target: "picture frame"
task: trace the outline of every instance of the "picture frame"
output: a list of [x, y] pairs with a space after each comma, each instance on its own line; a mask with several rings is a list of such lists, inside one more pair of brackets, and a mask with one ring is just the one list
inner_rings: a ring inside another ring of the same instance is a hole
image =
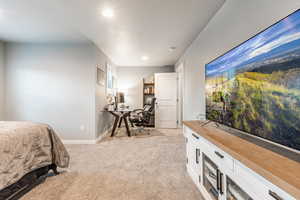
[[106, 82], [105, 77], [106, 79], [105, 73], [98, 65], [97, 67], [97, 84], [103, 86], [105, 85], [105, 80]]

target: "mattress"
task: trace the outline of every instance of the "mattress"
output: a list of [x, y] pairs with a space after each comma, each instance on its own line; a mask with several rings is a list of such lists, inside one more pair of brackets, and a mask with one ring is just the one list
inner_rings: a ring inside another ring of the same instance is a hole
[[55, 163], [58, 167], [64, 168], [68, 167], [70, 158], [68, 152], [59, 138], [52, 128], [45, 124], [29, 122], [0, 121], [0, 190], [1, 190], [10, 185], [15, 183], [28, 173], [32, 171]]

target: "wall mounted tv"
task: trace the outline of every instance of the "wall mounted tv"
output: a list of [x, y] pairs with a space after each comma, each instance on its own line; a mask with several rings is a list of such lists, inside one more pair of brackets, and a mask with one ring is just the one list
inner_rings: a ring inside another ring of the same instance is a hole
[[206, 118], [263, 138], [286, 146], [300, 151], [300, 9], [255, 36], [221, 56], [206, 65]]

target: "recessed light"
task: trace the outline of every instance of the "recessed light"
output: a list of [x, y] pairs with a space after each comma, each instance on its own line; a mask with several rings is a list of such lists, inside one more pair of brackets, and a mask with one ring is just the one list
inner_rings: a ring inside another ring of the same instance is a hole
[[150, 60], [149, 59], [149, 57], [147, 56], [143, 56], [140, 58], [144, 61]]
[[105, 8], [104, 10], [103, 8], [102, 15], [103, 16], [107, 18], [111, 18], [114, 17], [114, 11], [110, 8]]
[[170, 48], [169, 46], [169, 51], [171, 51], [171, 52], [176, 50], [177, 47], [173, 46], [171, 46]]

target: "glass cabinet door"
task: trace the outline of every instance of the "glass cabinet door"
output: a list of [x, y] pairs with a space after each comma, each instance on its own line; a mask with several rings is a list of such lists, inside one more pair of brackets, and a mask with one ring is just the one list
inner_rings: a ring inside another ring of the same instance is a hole
[[204, 153], [203, 155], [203, 185], [206, 189], [213, 199], [218, 200], [219, 195], [218, 186], [218, 173], [219, 173], [217, 165], [210, 160]]
[[227, 176], [226, 175], [227, 195], [226, 193], [227, 199], [228, 200], [254, 200], [244, 191], [233, 181]]

